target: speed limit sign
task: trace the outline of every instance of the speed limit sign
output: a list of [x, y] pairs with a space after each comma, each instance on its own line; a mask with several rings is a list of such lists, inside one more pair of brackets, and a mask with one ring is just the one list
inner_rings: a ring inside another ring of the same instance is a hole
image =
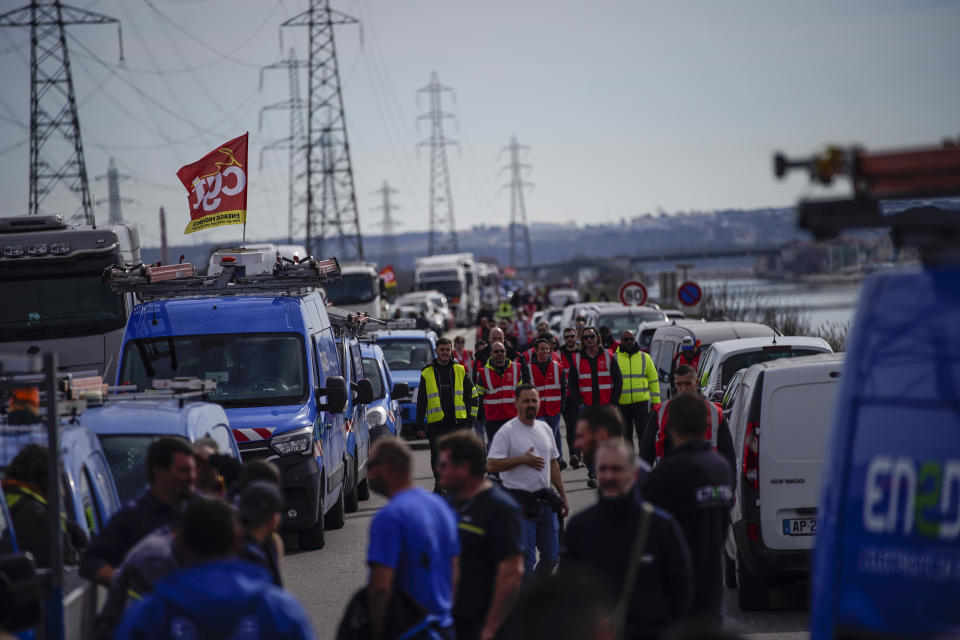
[[635, 305], [644, 305], [647, 299], [647, 290], [643, 283], [636, 281], [627, 281], [620, 286], [619, 291], [619, 298], [622, 304], [630, 306]]

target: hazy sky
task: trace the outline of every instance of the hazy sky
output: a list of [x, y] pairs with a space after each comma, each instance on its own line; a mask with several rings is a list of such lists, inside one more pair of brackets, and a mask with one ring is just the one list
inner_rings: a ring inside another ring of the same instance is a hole
[[[415, 151], [428, 128], [417, 129], [416, 91], [434, 71], [456, 91], [456, 101], [445, 106], [459, 117], [446, 131], [462, 145], [449, 151], [457, 227], [509, 222], [509, 201], [501, 151], [513, 135], [530, 147], [528, 217], [532, 222], [609, 221], [659, 209], [674, 211], [792, 204], [808, 189], [803, 179], [775, 182], [770, 166], [774, 149], [804, 156], [828, 143], [860, 143], [870, 148], [937, 142], [960, 133], [960, 2], [911, 0], [692, 2], [525, 0], [333, 0], [333, 6], [360, 19], [364, 26], [338, 30], [337, 44], [361, 219], [366, 233], [379, 231], [379, 197], [372, 194], [386, 179], [396, 190], [398, 231], [427, 228], [427, 153]], [[290, 46], [306, 57], [306, 29], [285, 29], [280, 49], [279, 23], [307, 8], [306, 0], [74, 0], [74, 5], [120, 18], [123, 28], [125, 64], [118, 65], [117, 26], [70, 26], [68, 40], [93, 197], [106, 199], [105, 173], [110, 156], [130, 179], [121, 184], [126, 217], [141, 223], [144, 244], [158, 243], [157, 209], [166, 206], [169, 242], [239, 239], [239, 226], [182, 236], [188, 217], [187, 195], [175, 176], [176, 170], [244, 131], [250, 131], [248, 239], [286, 234], [287, 152], [266, 153], [262, 170], [257, 165], [262, 146], [289, 133], [286, 112], [267, 112], [258, 128], [260, 108], [289, 98], [286, 71], [271, 72], [259, 91], [259, 68], [285, 57]], [[4, 215], [20, 215], [28, 210], [29, 30], [3, 27], [0, 31], [0, 200]], [[77, 199], [49, 199], [47, 212], [74, 213]], [[2, 0], [2, 12], [27, 3]], [[107, 220], [106, 203], [96, 208], [99, 221]]]

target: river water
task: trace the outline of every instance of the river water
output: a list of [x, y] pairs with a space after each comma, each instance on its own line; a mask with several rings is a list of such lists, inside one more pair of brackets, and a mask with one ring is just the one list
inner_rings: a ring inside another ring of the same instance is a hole
[[[725, 285], [728, 292], [756, 302], [762, 306], [773, 306], [798, 310], [813, 329], [829, 324], [846, 324], [852, 320], [861, 287], [861, 283], [849, 284], [819, 284], [779, 282], [759, 279], [740, 279], [696, 281], [706, 291], [720, 291]], [[648, 291], [651, 300], [659, 299], [659, 286], [655, 284]]]

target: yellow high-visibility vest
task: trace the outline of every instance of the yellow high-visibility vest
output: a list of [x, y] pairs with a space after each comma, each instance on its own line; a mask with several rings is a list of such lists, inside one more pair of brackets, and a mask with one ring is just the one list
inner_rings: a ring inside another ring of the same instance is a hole
[[660, 397], [659, 378], [651, 357], [641, 350], [631, 355], [624, 352], [618, 348], [616, 352], [617, 362], [619, 366], [623, 382], [622, 390], [619, 400], [619, 404], [632, 404], [649, 401], [653, 404], [660, 404]]
[[[443, 410], [440, 397], [436, 374], [432, 365], [429, 365], [422, 370], [422, 377], [424, 381], [427, 398], [426, 418], [428, 423], [441, 422], [444, 418]], [[453, 364], [454, 378], [454, 384], [453, 395], [455, 415], [457, 420], [465, 420], [467, 416], [467, 410], [463, 395], [464, 389], [465, 368], [458, 364]]]

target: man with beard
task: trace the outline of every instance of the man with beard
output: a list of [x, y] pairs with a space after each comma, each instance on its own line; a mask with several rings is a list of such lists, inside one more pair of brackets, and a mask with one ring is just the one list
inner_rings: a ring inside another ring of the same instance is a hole
[[510, 360], [507, 356], [507, 348], [503, 343], [495, 342], [491, 345], [491, 358], [480, 371], [477, 383], [480, 387], [488, 442], [491, 442], [496, 432], [504, 423], [517, 415], [515, 406], [516, 388], [522, 383], [529, 383], [529, 369], [522, 361]]
[[[491, 473], [499, 473], [503, 485], [520, 504], [524, 511], [523, 531], [526, 551], [524, 581], [528, 584], [535, 576], [542, 577], [549, 576], [558, 562], [559, 530], [558, 513], [564, 517], [568, 515], [569, 509], [558, 463], [559, 453], [549, 426], [536, 418], [539, 408], [539, 398], [536, 388], [529, 384], [521, 384], [516, 391], [516, 407], [517, 417], [505, 423], [494, 436], [488, 453], [487, 468]], [[538, 549], [540, 553], [540, 563], [536, 562]]]
[[519, 506], [505, 490], [485, 477], [486, 459], [483, 442], [467, 431], [444, 436], [438, 443], [440, 482], [451, 504], [458, 513], [461, 548], [460, 563], [462, 572], [470, 578], [459, 585], [454, 603], [453, 614], [457, 640], [493, 639], [513, 607], [520, 592], [524, 569], [524, 549], [522, 531], [522, 516]]
[[[666, 512], [655, 509], [648, 503], [638, 503], [635, 498], [636, 460], [631, 449], [622, 438], [613, 438], [600, 444], [596, 452], [596, 466], [599, 483], [599, 502], [575, 515], [567, 526], [562, 554], [561, 575], [568, 570], [587, 567], [594, 569], [607, 579], [610, 590], [620, 594], [621, 602], [625, 602], [624, 619], [614, 621], [615, 625], [622, 626], [624, 639], [657, 637], [664, 628], [685, 614], [693, 598], [691, 557], [682, 531], [674, 519]], [[632, 576], [631, 584], [624, 584]]]
[[504, 344], [506, 348], [506, 359], [513, 361], [517, 361], [520, 355], [512, 345], [505, 340], [505, 333], [500, 327], [493, 327], [489, 332], [485, 347], [481, 348], [478, 346], [475, 352], [475, 358], [476, 368], [479, 372], [484, 367], [491, 357], [491, 347], [493, 343], [500, 342]]
[[414, 485], [412, 477], [412, 453], [404, 441], [393, 439], [381, 439], [375, 445], [368, 459], [368, 477], [372, 489], [390, 500], [374, 517], [371, 523], [367, 559], [370, 571], [366, 598], [372, 640], [379, 640], [383, 634], [388, 604], [395, 589], [404, 591], [437, 618], [447, 637], [453, 638], [452, 604], [459, 571], [460, 546], [455, 513], [443, 499]]

